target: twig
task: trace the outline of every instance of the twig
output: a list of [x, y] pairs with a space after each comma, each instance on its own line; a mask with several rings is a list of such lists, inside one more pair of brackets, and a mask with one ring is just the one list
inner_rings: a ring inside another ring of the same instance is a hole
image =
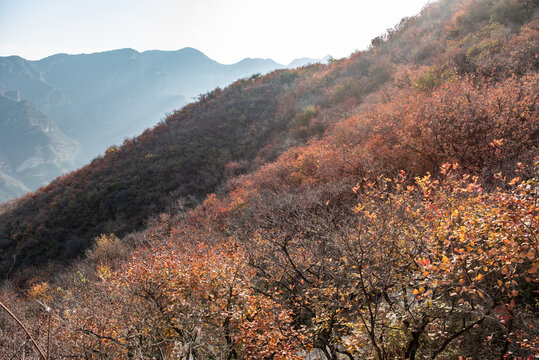
[[47, 360], [47, 358], [37, 343], [23, 324], [5, 305], [1, 302], [0, 303], [0, 307], [2, 307], [19, 325], [24, 331], [27, 335], [38, 352], [43, 359], [43, 360]]

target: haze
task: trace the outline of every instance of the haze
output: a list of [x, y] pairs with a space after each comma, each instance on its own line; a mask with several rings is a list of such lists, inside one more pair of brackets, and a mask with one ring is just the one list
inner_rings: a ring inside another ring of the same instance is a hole
[[344, 57], [356, 50], [366, 48], [372, 39], [397, 23], [402, 17], [415, 15], [427, 4], [428, 0], [392, 0], [366, 1], [336, 0], [330, 1], [288, 0], [234, 0], [230, 1], [208, 0], [189, 1], [157, 0], [128, 1], [124, 0], [20, 0], [16, 1], [0, 0], [0, 56], [15, 55], [34, 60], [58, 53], [87, 53], [129, 47], [141, 51], [153, 49], [174, 50], [189, 46], [200, 50], [220, 63], [234, 63], [246, 57], [271, 58], [280, 63], [285, 64], [298, 57], [320, 58], [330, 53], [335, 58]]

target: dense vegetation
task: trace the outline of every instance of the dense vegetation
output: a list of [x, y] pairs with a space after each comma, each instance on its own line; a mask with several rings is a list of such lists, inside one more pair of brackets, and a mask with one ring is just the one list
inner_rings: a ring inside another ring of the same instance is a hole
[[[230, 174], [246, 171], [259, 151], [286, 130], [287, 114], [279, 115], [279, 100], [299, 75], [275, 73], [273, 78], [241, 80], [223, 91], [218, 89], [200, 97], [199, 101], [168, 117], [166, 121], [136, 138], [126, 140], [122, 146], [109, 148], [103, 157], [94, 159], [91, 164], [55, 180], [37, 192], [5, 206], [0, 218], [0, 245], [2, 249], [0, 273], [7, 275], [26, 266], [46, 263], [50, 259], [61, 261], [78, 256], [90, 244], [90, 240], [101, 233], [113, 232], [119, 235], [141, 228], [148, 217], [164, 210], [168, 204], [183, 197], [192, 202], [211, 191], [224, 180], [227, 169]], [[266, 156], [272, 156], [271, 147], [268, 147]]]
[[[287, 66], [278, 64], [270, 59], [245, 59], [237, 63], [228, 65], [220, 64], [193, 48], [185, 48], [175, 51], [147, 51], [140, 53], [132, 49], [121, 49], [97, 53], [76, 55], [58, 54], [36, 61], [30, 61], [16, 56], [0, 57], [0, 94], [24, 100], [16, 106], [6, 106], [5, 98], [0, 113], [0, 125], [4, 138], [0, 142], [2, 157], [0, 187], [0, 203], [19, 197], [31, 190], [35, 190], [60, 175], [84, 165], [111, 145], [120, 143], [127, 137], [139, 134], [149, 126], [153, 126], [168, 113], [186, 104], [199, 94], [215, 88], [228, 85], [240, 78], [257, 73], [265, 74], [276, 69], [293, 68], [316, 60], [304, 58], [296, 60]], [[46, 157], [28, 150], [48, 148], [26, 124], [31, 120], [43, 124], [43, 117], [47, 117], [50, 131], [40, 137], [51, 138], [65, 148], [52, 160], [63, 165], [54, 164]], [[19, 165], [24, 163], [33, 165], [25, 170], [18, 169]], [[22, 111], [16, 108], [33, 107], [33, 111]], [[22, 188], [16, 181], [23, 182]]]
[[[24, 267], [60, 254], [66, 259], [80, 253], [69, 239], [76, 239], [81, 249], [96, 237], [85, 258], [53, 277], [45, 269], [14, 276], [1, 292], [0, 299], [19, 315], [44, 349], [49, 311], [51, 325], [53, 357], [105, 358], [254, 359], [440, 359], [471, 358], [532, 359], [538, 356], [537, 314], [539, 223], [537, 191], [539, 178], [538, 144], [539, 32], [538, 6], [533, 1], [499, 0], [443, 1], [429, 5], [419, 16], [404, 20], [387, 34], [373, 40], [371, 48], [325, 66], [320, 65], [241, 80], [226, 89], [209, 93], [145, 134], [107, 152], [106, 156], [3, 210], [3, 268]], [[11, 318], [1, 316], [0, 346], [15, 357], [32, 348]]]

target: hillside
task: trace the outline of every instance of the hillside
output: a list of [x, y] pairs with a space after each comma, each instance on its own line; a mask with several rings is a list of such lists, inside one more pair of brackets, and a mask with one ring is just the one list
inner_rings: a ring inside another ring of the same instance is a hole
[[[265, 73], [285, 66], [276, 63], [269, 59], [246, 59], [231, 65], [219, 64], [196, 49], [185, 48], [177, 51], [148, 51], [140, 53], [132, 49], [123, 49], [99, 53], [75, 55], [57, 54], [38, 61], [29, 61], [16, 56], [0, 58], [0, 87], [9, 91], [18, 92], [21, 99], [31, 102], [36, 108], [50, 118], [58, 129], [80, 144], [80, 149], [68, 169], [72, 170], [85, 164], [112, 145], [121, 143], [124, 138], [134, 136], [153, 126], [174, 110], [180, 108], [199, 95], [219, 86], [225, 86], [240, 78], [258, 73]], [[48, 176], [43, 179], [46, 183], [64, 172], [44, 162], [40, 165], [43, 171], [32, 176], [41, 178], [44, 171]], [[24, 152], [18, 145], [24, 145], [25, 139], [11, 138], [11, 148], [13, 152]], [[294, 62], [295, 66], [315, 61], [311, 59], [299, 59]], [[6, 122], [8, 114], [1, 112], [0, 122]], [[33, 183], [26, 186], [33, 191], [38, 188]], [[13, 175], [18, 180], [26, 184], [26, 180]], [[0, 198], [1, 202], [10, 198]], [[8, 159], [11, 163], [17, 159]]]
[[[238, 80], [226, 89], [209, 92], [143, 134], [107, 151], [105, 156], [2, 209], [0, 224], [1, 269], [9, 279], [0, 297], [27, 324], [41, 346], [45, 345], [47, 316], [35, 299], [51, 307], [53, 353], [56, 357], [218, 359], [530, 359], [539, 356], [537, 321], [539, 209], [537, 203], [539, 124], [538, 94], [539, 9], [535, 1], [445, 0], [434, 3], [373, 41], [370, 48], [345, 59]], [[30, 347], [11, 319], [0, 314], [0, 323], [8, 335], [0, 336], [0, 347], [13, 356]]]
[[[83, 152], [79, 158], [79, 164], [85, 163], [111, 145], [121, 143], [124, 137], [133, 136], [154, 125], [168, 113], [179, 108], [197, 96], [217, 87], [224, 87], [239, 78], [286, 67], [268, 59], [246, 59], [231, 65], [220, 64], [194, 48], [185, 48], [177, 51], [147, 51], [140, 53], [132, 49], [122, 49], [98, 53], [74, 55], [58, 54], [36, 61], [28, 61], [16, 56], [0, 58], [0, 85], [6, 89], [19, 91], [22, 98], [32, 102], [55, 121], [60, 129], [83, 145]], [[303, 64], [313, 59], [298, 59], [294, 64]]]
[[[60, 178], [33, 194], [29, 194], [15, 203], [6, 205], [0, 224], [0, 237], [2, 245], [1, 266], [4, 274], [31, 265], [41, 264], [52, 259], [62, 262], [80, 255], [91, 243], [91, 239], [101, 233], [113, 232], [122, 235], [142, 227], [147, 219], [183, 198], [192, 203], [215, 189], [226, 177], [248, 171], [250, 167], [273, 158], [289, 143], [297, 140], [294, 135], [284, 145], [290, 119], [294, 114], [294, 104], [288, 104], [289, 108], [282, 108], [282, 98], [292, 91], [302, 78], [300, 71], [306, 74], [312, 72], [313, 68], [300, 70], [294, 73], [278, 72], [268, 77], [241, 80], [223, 91], [218, 89], [201, 97], [198, 102], [187, 106], [172, 115], [152, 130], [132, 139], [126, 139], [121, 147], [111, 146], [103, 156], [93, 160], [91, 164]], [[309, 131], [320, 133], [323, 127], [318, 126]]]

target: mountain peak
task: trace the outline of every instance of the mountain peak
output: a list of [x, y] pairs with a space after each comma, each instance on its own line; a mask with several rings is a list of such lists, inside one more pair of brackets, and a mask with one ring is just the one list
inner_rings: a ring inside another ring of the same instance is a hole
[[306, 57], [299, 58], [295, 59], [288, 64], [286, 68], [294, 68], [306, 66], [318, 63], [327, 64], [329, 60], [332, 56], [328, 55], [321, 59], [317, 59]]

